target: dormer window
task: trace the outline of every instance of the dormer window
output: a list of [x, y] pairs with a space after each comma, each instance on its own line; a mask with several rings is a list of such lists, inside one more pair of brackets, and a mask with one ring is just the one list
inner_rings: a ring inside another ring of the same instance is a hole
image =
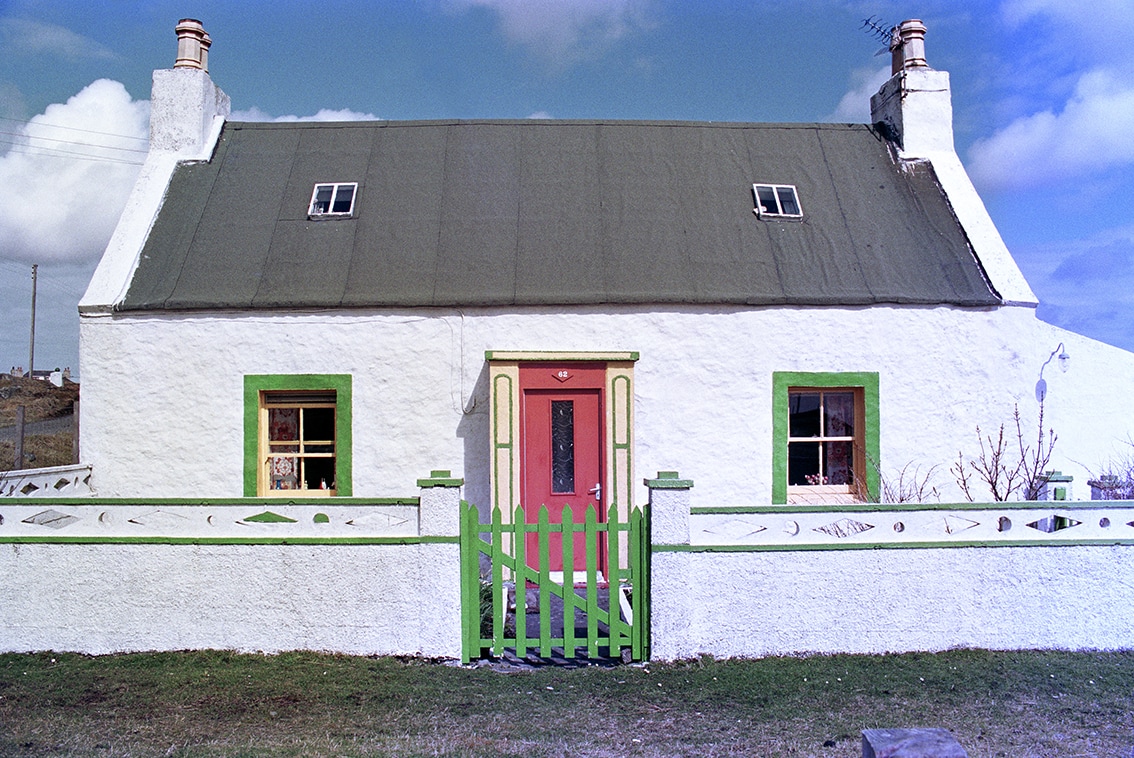
[[357, 183], [329, 183], [315, 185], [313, 192], [309, 210], [309, 217], [334, 216], [350, 216], [353, 212], [354, 201], [357, 193]]
[[798, 199], [796, 187], [791, 185], [753, 184], [753, 191], [756, 204], [755, 212], [760, 218], [768, 217], [801, 218], [803, 214]]

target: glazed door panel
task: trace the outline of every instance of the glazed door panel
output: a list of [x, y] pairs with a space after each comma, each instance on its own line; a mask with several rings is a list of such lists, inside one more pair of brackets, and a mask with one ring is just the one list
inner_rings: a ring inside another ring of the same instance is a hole
[[[521, 369], [521, 461], [522, 505], [527, 523], [537, 522], [541, 506], [547, 505], [550, 523], [561, 523], [564, 506], [569, 507], [576, 524], [584, 521], [588, 507], [594, 508], [598, 521], [605, 519], [603, 392], [604, 369], [596, 367], [534, 365]], [[550, 541], [550, 571], [563, 571], [562, 535], [552, 533]], [[586, 570], [584, 535], [576, 534], [573, 545], [573, 566], [576, 571]], [[538, 536], [530, 533], [525, 541], [528, 565], [536, 567], [538, 559]], [[603, 570], [605, 556], [599, 553], [599, 567]]]

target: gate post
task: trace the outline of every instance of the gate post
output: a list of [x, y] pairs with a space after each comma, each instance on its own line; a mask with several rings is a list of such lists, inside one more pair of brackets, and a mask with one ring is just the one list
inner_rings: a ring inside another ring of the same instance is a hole
[[677, 471], [658, 471], [656, 479], [645, 479], [644, 483], [650, 490], [649, 502], [651, 517], [652, 541], [658, 544], [690, 544], [690, 509], [691, 501], [690, 490], [693, 486], [693, 481], [688, 479], [680, 479]]
[[690, 606], [690, 589], [694, 580], [689, 565], [690, 553], [679, 551], [655, 552], [656, 546], [690, 545], [690, 517], [692, 480], [679, 478], [677, 471], [659, 471], [656, 478], [643, 480], [650, 492], [649, 507], [651, 530], [650, 549], [650, 652], [663, 660], [677, 659], [684, 653], [691, 635], [691, 629], [696, 609]]
[[457, 537], [460, 532], [460, 487], [464, 485], [463, 479], [451, 477], [451, 470], [433, 470], [428, 478], [417, 479], [417, 486], [421, 488], [419, 506], [419, 536], [444, 537]]

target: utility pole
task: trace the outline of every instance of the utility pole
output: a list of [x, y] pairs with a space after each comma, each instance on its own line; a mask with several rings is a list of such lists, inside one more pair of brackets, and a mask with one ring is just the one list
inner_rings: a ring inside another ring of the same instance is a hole
[[29, 355], [28, 374], [28, 378], [34, 378], [34, 353], [35, 331], [36, 290], [37, 284], [37, 264], [33, 264], [32, 269], [32, 288], [31, 311], [31, 325]]

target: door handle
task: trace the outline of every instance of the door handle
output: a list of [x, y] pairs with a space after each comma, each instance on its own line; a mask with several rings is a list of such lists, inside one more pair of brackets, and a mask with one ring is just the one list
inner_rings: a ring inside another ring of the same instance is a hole
[[602, 487], [601, 483], [596, 483], [595, 487], [589, 490], [588, 492], [595, 495], [595, 500], [600, 503], [602, 502]]

